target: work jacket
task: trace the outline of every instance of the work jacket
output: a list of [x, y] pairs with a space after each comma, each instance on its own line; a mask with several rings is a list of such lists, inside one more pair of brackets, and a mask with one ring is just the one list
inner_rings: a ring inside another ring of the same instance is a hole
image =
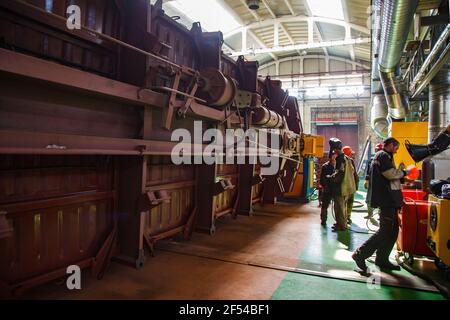
[[331, 194], [331, 188], [332, 190], [331, 183], [331, 178], [330, 178], [333, 173], [335, 169], [333, 165], [332, 165], [329, 160], [322, 165], [320, 176], [320, 184], [324, 193], [328, 193]]
[[373, 158], [372, 158], [368, 160], [367, 165], [365, 172], [365, 180], [370, 180], [370, 169]]
[[384, 150], [381, 150], [375, 154], [370, 168], [369, 181], [369, 187], [367, 197], [367, 202], [369, 206], [374, 208], [383, 207], [389, 207], [400, 208], [403, 204], [403, 196], [401, 190], [401, 180], [406, 174], [402, 169], [396, 169], [392, 154]]
[[332, 185], [332, 194], [335, 196], [348, 196], [354, 194], [356, 191], [358, 178], [354, 163], [352, 159], [344, 154], [340, 154], [336, 159], [336, 166], [335, 171], [331, 177]]

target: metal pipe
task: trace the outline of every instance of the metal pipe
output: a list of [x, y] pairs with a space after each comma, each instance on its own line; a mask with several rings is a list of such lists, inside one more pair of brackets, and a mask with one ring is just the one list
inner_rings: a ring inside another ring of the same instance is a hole
[[448, 62], [437, 74], [430, 83], [429, 90], [429, 116], [428, 139], [428, 143], [431, 143], [436, 136], [445, 128], [450, 121], [450, 65]]
[[381, 30], [381, 15], [382, 11], [381, 0], [375, 0], [374, 3], [375, 12], [373, 13], [372, 24], [372, 71], [371, 76], [372, 74], [372, 80], [375, 81], [380, 80], [379, 73], [378, 60], [379, 52], [378, 54], [379, 49], [379, 45]]
[[381, 10], [382, 12], [381, 0], [375, 0], [374, 5], [375, 11], [372, 16], [372, 61], [371, 84], [371, 102], [370, 121], [372, 130], [381, 138], [386, 138], [388, 134], [388, 123], [386, 119], [388, 115], [388, 109], [386, 101], [384, 97], [384, 91], [380, 79], [378, 63], [378, 58], [379, 42], [381, 30]]
[[446, 28], [441, 34], [430, 52], [424, 62], [411, 83], [409, 88], [411, 92], [414, 92], [418, 82], [421, 81], [424, 76], [426, 71], [430, 65], [439, 55], [442, 49], [447, 43], [448, 38], [450, 34], [450, 24], [447, 24]]
[[408, 110], [408, 99], [406, 95], [406, 91], [403, 87], [402, 80], [396, 73], [411, 24], [418, 4], [418, 0], [384, 0], [383, 10], [381, 18], [381, 28], [379, 54], [379, 66], [380, 76], [389, 110], [389, 116], [394, 119], [404, 119]]
[[370, 117], [371, 126], [374, 132], [380, 137], [384, 139], [388, 137], [388, 123], [387, 119], [388, 113], [386, 100], [383, 94], [372, 94], [371, 103], [372, 107]]
[[[171, 92], [184, 96], [188, 98], [192, 98], [196, 100], [205, 104], [208, 102], [205, 100], [194, 96], [178, 90], [171, 88], [163, 86], [155, 86], [150, 88], [150, 89], [155, 91], [159, 90], [164, 91]], [[140, 89], [139, 92], [143, 90], [149, 90], [147, 89]]]
[[450, 56], [450, 44], [448, 44], [433, 66], [428, 72], [424, 78], [416, 84], [416, 88], [411, 97], [411, 98], [415, 98], [422, 92], [435, 76], [446, 62], [449, 60]]

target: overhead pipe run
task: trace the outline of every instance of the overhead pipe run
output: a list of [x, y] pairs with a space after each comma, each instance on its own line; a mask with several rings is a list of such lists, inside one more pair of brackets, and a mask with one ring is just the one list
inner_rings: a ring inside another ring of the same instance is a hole
[[428, 143], [431, 143], [436, 136], [443, 130], [450, 121], [450, 65], [448, 62], [437, 74], [430, 83], [429, 90], [429, 116], [428, 139]]
[[370, 119], [371, 127], [378, 136], [382, 138], [387, 138], [388, 132], [388, 120], [387, 122], [388, 110], [386, 100], [384, 96], [384, 91], [380, 80], [378, 64], [378, 47], [380, 36], [381, 24], [380, 20], [381, 14], [381, 0], [374, 0], [375, 11], [372, 17], [372, 61], [371, 84], [371, 106]]
[[383, 94], [373, 94], [372, 96], [371, 103], [372, 107], [371, 108], [371, 112], [370, 116], [371, 122], [371, 126], [374, 131], [379, 137], [383, 138], [387, 138], [388, 134], [388, 126], [389, 124], [387, 118], [387, 107], [385, 98]]
[[407, 94], [401, 78], [396, 71], [399, 65], [400, 60], [407, 38], [412, 21], [418, 4], [418, 0], [384, 0], [382, 9], [380, 42], [379, 53], [379, 65], [380, 79], [385, 93], [389, 116], [395, 120], [401, 120], [405, 118], [409, 108]]
[[450, 24], [447, 24], [444, 30], [440, 35], [424, 62], [422, 64], [419, 70], [410, 85], [409, 89], [413, 97], [418, 95], [428, 83], [428, 79], [432, 75], [431, 72], [426, 72], [432, 64], [437, 65], [441, 60], [446, 61], [448, 60], [448, 56], [446, 57], [449, 47], [448, 40], [450, 36]]

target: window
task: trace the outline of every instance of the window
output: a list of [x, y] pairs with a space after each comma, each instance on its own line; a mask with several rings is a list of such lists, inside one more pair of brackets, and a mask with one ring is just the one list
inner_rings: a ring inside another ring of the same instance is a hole
[[221, 31], [226, 33], [241, 26], [241, 24], [216, 0], [174, 0], [164, 4], [184, 14], [194, 22], [200, 22], [203, 28], [208, 31]]
[[308, 5], [311, 11], [313, 16], [329, 18], [341, 20], [344, 20], [344, 14], [341, 0], [307, 0]]

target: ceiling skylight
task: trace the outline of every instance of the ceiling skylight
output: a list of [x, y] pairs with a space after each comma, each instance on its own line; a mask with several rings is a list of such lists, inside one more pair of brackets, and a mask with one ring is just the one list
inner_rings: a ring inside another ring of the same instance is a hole
[[344, 14], [341, 0], [306, 0], [311, 11], [313, 16], [329, 18], [333, 19], [344, 20]]
[[241, 26], [241, 24], [216, 0], [201, 0], [203, 1], [195, 0], [176, 0], [167, 2], [164, 4], [178, 11], [183, 13], [194, 22], [200, 22], [204, 29], [211, 32], [216, 31], [222, 31], [222, 33], [226, 33]]

